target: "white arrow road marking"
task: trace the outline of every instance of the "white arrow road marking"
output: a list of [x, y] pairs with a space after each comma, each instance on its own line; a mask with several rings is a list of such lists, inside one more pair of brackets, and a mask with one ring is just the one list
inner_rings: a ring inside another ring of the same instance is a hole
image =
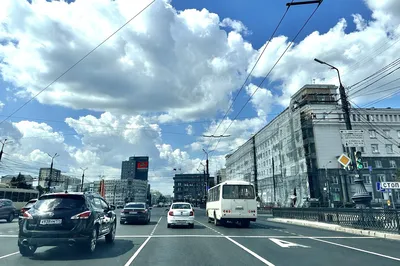
[[281, 247], [285, 248], [294, 247], [298, 247], [309, 248], [309, 246], [302, 245], [291, 242], [286, 241], [279, 239], [273, 238], [269, 238], [270, 240]]

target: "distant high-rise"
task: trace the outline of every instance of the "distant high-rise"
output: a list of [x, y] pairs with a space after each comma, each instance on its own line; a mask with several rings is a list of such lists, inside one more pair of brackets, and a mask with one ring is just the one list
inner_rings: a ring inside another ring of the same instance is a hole
[[148, 175], [149, 157], [147, 156], [132, 156], [134, 157], [129, 157], [129, 161], [124, 161], [122, 162], [121, 175], [121, 179], [126, 179], [130, 178], [139, 180], [143, 180], [147, 181], [148, 179]]

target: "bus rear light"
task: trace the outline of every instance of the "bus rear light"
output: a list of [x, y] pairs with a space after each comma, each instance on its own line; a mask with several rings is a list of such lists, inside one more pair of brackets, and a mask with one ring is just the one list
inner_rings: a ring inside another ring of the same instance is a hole
[[257, 211], [253, 210], [249, 210], [248, 213], [255, 213]]
[[223, 210], [224, 213], [231, 213], [231, 210]]

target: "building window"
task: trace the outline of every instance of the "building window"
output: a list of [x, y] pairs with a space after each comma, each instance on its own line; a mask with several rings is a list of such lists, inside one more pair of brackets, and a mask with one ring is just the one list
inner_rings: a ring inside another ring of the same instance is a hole
[[376, 131], [374, 130], [369, 130], [369, 134], [370, 138], [376, 138]]
[[388, 154], [392, 154], [393, 152], [393, 145], [391, 144], [387, 144], [385, 145], [386, 151]]
[[362, 153], [365, 153], [365, 151], [364, 147], [359, 147], [356, 149]]
[[371, 176], [369, 175], [363, 175], [364, 183], [369, 184], [371, 184]]
[[375, 167], [378, 168], [382, 168], [382, 162], [380, 160], [376, 160], [375, 163]]
[[394, 160], [390, 160], [389, 162], [390, 164], [390, 168], [396, 168], [397, 166], [396, 167], [396, 162]]
[[386, 176], [383, 174], [378, 174], [377, 177], [380, 183], [381, 182], [386, 182]]
[[390, 130], [384, 130], [384, 134], [386, 138], [391, 138], [390, 134]]
[[377, 144], [371, 144], [372, 153], [379, 153], [379, 145]]
[[337, 176], [333, 176], [332, 179], [332, 183], [334, 184], [338, 184], [339, 183], [338, 178]]
[[354, 179], [356, 178], [354, 176], [350, 176], [349, 178], [350, 180], [350, 184], [355, 184]]
[[364, 168], [368, 168], [368, 162], [363, 162], [363, 166]]

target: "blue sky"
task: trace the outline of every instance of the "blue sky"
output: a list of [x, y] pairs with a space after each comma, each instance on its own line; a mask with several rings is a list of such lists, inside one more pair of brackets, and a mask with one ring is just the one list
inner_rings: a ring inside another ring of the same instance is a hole
[[[210, 0], [172, 0], [171, 4], [177, 11], [184, 11], [188, 9], [207, 10], [211, 13], [217, 13], [221, 22], [225, 17], [242, 22], [251, 34], [241, 34], [245, 41], [251, 43], [255, 53], [262, 47], [270, 36], [286, 8], [285, 4], [290, 0], [269, 1], [257, 0], [252, 1], [232, 0], [222, 0], [218, 1]], [[77, 119], [90, 115], [100, 118], [104, 111], [114, 112], [106, 108], [98, 111], [93, 111], [94, 107], [86, 109], [84, 104], [78, 104], [77, 109], [71, 108], [72, 104], [67, 100], [63, 108], [58, 101], [47, 100], [37, 101], [33, 100], [11, 118], [14, 123], [24, 120], [43, 122], [52, 127], [54, 131], [64, 133], [65, 143], [77, 149], [85, 149], [87, 144], [72, 134], [76, 131], [62, 122], [68, 117]], [[363, 0], [325, 0], [298, 39], [296, 44], [302, 41], [314, 31], [318, 31], [320, 39], [344, 18], [348, 25], [343, 33], [349, 38], [356, 30], [360, 36], [362, 31], [357, 31], [352, 14], [359, 14], [367, 21], [373, 21], [372, 12]], [[211, 120], [219, 121], [222, 117], [222, 110], [226, 110], [227, 102], [221, 102], [220, 112], [211, 112], [206, 116], [197, 118], [190, 123], [186, 123], [184, 118], [169, 122], [159, 124], [162, 134], [162, 142], [187, 153], [192, 160], [201, 158], [203, 154], [201, 150], [192, 150], [187, 146], [195, 142], [205, 144], [198, 139], [210, 125]], [[286, 107], [280, 101], [292, 90], [295, 82], [290, 77], [290, 73], [285, 73], [285, 63], [291, 72], [296, 59], [304, 54], [290, 54], [294, 64], [285, 61], [275, 75], [264, 84], [273, 96], [273, 100], [263, 99], [258, 96], [272, 107], [268, 109], [267, 122]], [[15, 88], [17, 81], [3, 72], [0, 81], [0, 99], [5, 105], [0, 112], [0, 118], [3, 119], [23, 104], [32, 94], [23, 98], [14, 96], [16, 91], [34, 91], [46, 86], [49, 80], [56, 78], [59, 73], [52, 72], [50, 77], [39, 79], [34, 84], [24, 83], [26, 87]], [[286, 36], [292, 38], [315, 7], [315, 5], [291, 7], [276, 36]], [[308, 83], [313, 78], [324, 78], [335, 81], [335, 74], [322, 66], [315, 66], [313, 61], [301, 61], [305, 69], [312, 68], [309, 70]], [[348, 85], [369, 74], [374, 68], [364, 70], [360, 66], [356, 75], [345, 75], [344, 83]], [[233, 110], [228, 117], [234, 117], [250, 96], [244, 90], [233, 105]], [[240, 119], [256, 117], [259, 110], [253, 103], [249, 103], [239, 116]], [[258, 84], [270, 63], [267, 58], [263, 65], [251, 79], [251, 83]], [[378, 103], [374, 107], [398, 107], [398, 97]], [[333, 53], [344, 54], [344, 50], [340, 50], [341, 40], [337, 40], [338, 46], [334, 52], [317, 53], [319, 57], [324, 60], [324, 56], [331, 57]], [[136, 110], [128, 114], [147, 115], [164, 113], [156, 111], [142, 112]], [[74, 75], [87, 70], [86, 65], [76, 65]], [[235, 96], [243, 79], [230, 89], [231, 94]], [[186, 134], [186, 127], [190, 124], [193, 128], [193, 135]], [[253, 133], [263, 125], [258, 122], [257, 126], [248, 129]], [[384, 60], [380, 60], [382, 65], [390, 59], [395, 60], [390, 54]], [[242, 132], [240, 136], [232, 136], [245, 139], [249, 132]], [[157, 16], [142, 23], [156, 23]], [[0, 40], [3, 45], [8, 37], [2, 36], [0, 30]], [[76, 56], [69, 51], [65, 49], [64, 56]], [[89, 56], [97, 60], [99, 56], [97, 51]], [[98, 43], [87, 43], [86, 51]], [[318, 39], [314, 44], [316, 50], [321, 49]], [[59, 81], [67, 80], [70, 82], [68, 74]], [[104, 22], [111, 15], [104, 13]], [[247, 68], [252, 67], [250, 55], [247, 59], [251, 62]], [[221, 151], [216, 154], [224, 155], [227, 151]], [[193, 102], [192, 105], [201, 105], [201, 102]], [[342, 67], [346, 67], [346, 60], [344, 58]], [[0, 62], [4, 62], [2, 56], [0, 50]], [[302, 69], [302, 65], [297, 65], [296, 69]], [[20, 27], [10, 24], [6, 27]], [[373, 25], [366, 24], [371, 27], [378, 27]], [[356, 37], [361, 40], [366, 37]], [[226, 27], [227, 32], [232, 30]], [[286, 85], [288, 89], [281, 88]], [[120, 100], [115, 97], [115, 102]], [[7, 57], [4, 51], [3, 57]], [[68, 85], [74, 86], [73, 82]], [[51, 96], [46, 94], [47, 99]], [[124, 112], [119, 110], [119, 114]], [[165, 165], [155, 167], [165, 167]], [[393, 0], [384, 0], [390, 2]]]

